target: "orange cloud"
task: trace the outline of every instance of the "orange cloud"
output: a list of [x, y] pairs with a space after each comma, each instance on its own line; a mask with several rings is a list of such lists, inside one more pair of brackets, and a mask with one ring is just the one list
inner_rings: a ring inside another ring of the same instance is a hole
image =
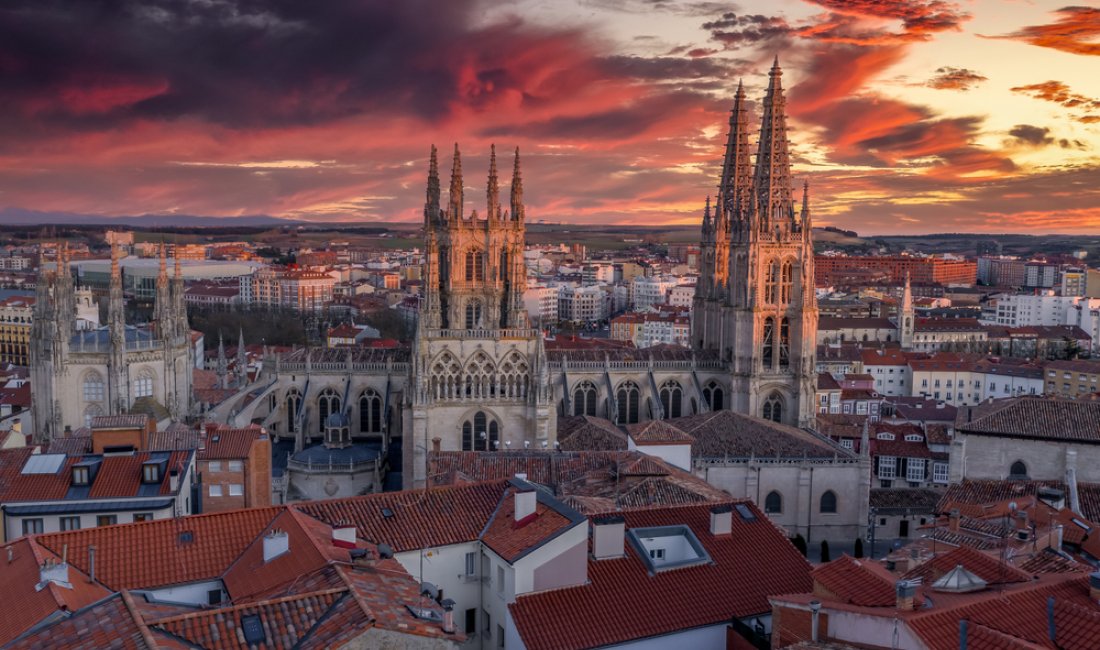
[[1034, 45], [1082, 55], [1100, 55], [1100, 42], [1095, 42], [1100, 33], [1100, 8], [1077, 6], [1068, 6], [1054, 12], [1058, 17], [1057, 21], [1048, 25], [1028, 26], [1018, 31], [995, 38], [1020, 40]]

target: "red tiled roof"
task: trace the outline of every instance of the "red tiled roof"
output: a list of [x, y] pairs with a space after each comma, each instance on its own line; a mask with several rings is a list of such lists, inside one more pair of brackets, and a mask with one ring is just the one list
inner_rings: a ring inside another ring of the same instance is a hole
[[88, 581], [87, 576], [70, 566], [68, 579], [73, 588], [64, 588], [51, 583], [41, 590], [36, 589], [40, 576], [40, 566], [47, 558], [58, 563], [61, 558], [40, 547], [24, 537], [6, 545], [0, 555], [10, 554], [11, 560], [0, 560], [0, 584], [4, 584], [4, 593], [11, 606], [0, 608], [0, 644], [7, 643], [41, 620], [60, 611], [73, 611], [109, 595], [105, 589]]
[[930, 584], [959, 565], [991, 585], [1030, 581], [1031, 576], [1016, 568], [1001, 562], [991, 556], [968, 547], [962, 546], [937, 556], [904, 574], [905, 579], [922, 578], [925, 584]]
[[836, 560], [815, 568], [811, 574], [815, 584], [815, 594], [821, 587], [834, 598], [842, 602], [865, 606], [890, 606], [896, 604], [895, 582], [886, 571], [872, 561], [861, 561], [845, 554]]
[[[303, 503], [296, 506], [303, 512], [325, 522], [345, 521], [357, 527], [359, 536], [377, 543], [387, 543], [397, 552], [415, 549], [436, 547], [476, 540], [500, 502], [507, 481], [498, 480], [463, 486], [376, 494], [333, 500]], [[382, 510], [388, 510], [393, 516], [386, 517]]]
[[767, 594], [810, 589], [809, 565], [773, 524], [749, 502], [741, 502], [757, 516], [753, 522], [745, 522], [734, 512], [731, 535], [716, 537], [709, 533], [710, 504], [622, 512], [628, 529], [672, 525], [688, 525], [714, 562], [651, 574], [629, 543], [623, 558], [589, 562], [588, 584], [521, 596], [509, 606], [523, 642], [529, 650], [566, 650], [612, 645], [695, 627], [724, 623], [731, 618], [770, 612]]
[[500, 507], [486, 528], [481, 538], [483, 542], [503, 559], [511, 563], [527, 552], [576, 524], [544, 503], [536, 503], [536, 517], [524, 523], [514, 521], [516, 488], [510, 487], [504, 494]]
[[[280, 512], [280, 508], [268, 507], [145, 522], [39, 535], [36, 542], [59, 555], [67, 544], [70, 564], [83, 571], [88, 570], [88, 546], [96, 546], [96, 576], [98, 581], [110, 589], [138, 589], [217, 578], [240, 555]], [[190, 533], [190, 542], [184, 533]]]
[[[117, 594], [83, 609], [75, 610], [71, 616], [62, 618], [48, 627], [4, 646], [11, 650], [21, 649], [34, 650], [100, 650], [108, 647], [114, 650], [145, 650], [151, 647], [145, 640], [141, 626], [126, 603], [122, 594]], [[184, 647], [166, 639], [162, 644], [158, 638], [158, 648], [180, 648]], [[27, 624], [38, 622], [28, 619]]]
[[100, 429], [135, 428], [144, 429], [148, 423], [148, 416], [143, 414], [122, 414], [116, 415], [96, 416], [91, 419], [91, 429]]
[[200, 460], [237, 459], [245, 459], [249, 456], [252, 446], [256, 441], [266, 437], [266, 431], [259, 427], [250, 427], [241, 429], [233, 429], [223, 428], [211, 432], [206, 436], [205, 447], [197, 453]]
[[[150, 452], [139, 452], [131, 456], [108, 456], [104, 457], [90, 489], [89, 498], [112, 498], [137, 496], [142, 485], [143, 473], [143, 464], [150, 460]], [[191, 451], [176, 451], [171, 453], [160, 477], [160, 495], [172, 494], [170, 474], [171, 470], [186, 467], [190, 461]], [[66, 473], [59, 477], [67, 489], [70, 483], [70, 476]]]
[[689, 444], [694, 441], [694, 437], [686, 433], [669, 422], [662, 420], [652, 420], [642, 423], [630, 424], [626, 426], [628, 435], [634, 440], [635, 444], [644, 445], [679, 444]]

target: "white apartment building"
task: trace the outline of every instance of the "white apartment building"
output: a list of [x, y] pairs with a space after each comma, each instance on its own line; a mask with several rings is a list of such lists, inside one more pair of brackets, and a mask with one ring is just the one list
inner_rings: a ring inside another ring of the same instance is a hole
[[912, 390], [911, 396], [919, 396], [942, 401], [955, 406], [974, 405], [991, 398], [1000, 398], [1042, 394], [1044, 387], [1042, 369], [1027, 365], [1007, 364], [988, 361], [975, 362], [959, 360], [923, 359], [910, 361]]
[[529, 285], [524, 293], [524, 303], [530, 317], [535, 322], [553, 323], [559, 321], [559, 298], [560, 288], [555, 286]]
[[633, 308], [637, 310], [642, 310], [654, 305], [667, 303], [669, 291], [680, 284], [679, 279], [669, 276], [660, 277], [635, 277], [631, 284]]
[[610, 284], [614, 282], [615, 271], [613, 263], [592, 263], [584, 266], [582, 270], [582, 282], [585, 285], [602, 284]]
[[1079, 327], [1093, 337], [1093, 352], [1100, 352], [1100, 298], [1090, 298], [1078, 296], [1056, 296], [1053, 291], [1046, 291], [1039, 295], [1001, 294], [995, 297], [996, 305], [995, 315], [991, 312], [989, 317], [985, 319], [986, 323], [1011, 327], [1072, 325]]
[[611, 308], [611, 295], [603, 285], [582, 286], [584, 287], [560, 286], [558, 300], [558, 312], [559, 320], [570, 320], [576, 322], [588, 322], [605, 320], [609, 317]]
[[671, 288], [668, 294], [668, 302], [671, 306], [680, 307], [691, 308], [693, 303], [696, 288], [695, 284], [684, 284]]

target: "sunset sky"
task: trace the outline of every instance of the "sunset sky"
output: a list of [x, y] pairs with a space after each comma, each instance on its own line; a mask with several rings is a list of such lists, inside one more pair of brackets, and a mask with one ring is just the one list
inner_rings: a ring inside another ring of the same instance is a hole
[[1096, 232], [1100, 225], [1100, 9], [1038, 0], [740, 0], [736, 2], [649, 0], [517, 0], [509, 2], [386, 0], [3, 0], [0, 11], [0, 209], [91, 214], [269, 215], [318, 221], [411, 221], [421, 219], [429, 147], [439, 145], [448, 171], [454, 141], [462, 145], [467, 208], [483, 209], [488, 147], [522, 150], [528, 219], [577, 223], [697, 223], [707, 194], [714, 193], [733, 91], [741, 77], [754, 106], [762, 96], [772, 58], [779, 55], [788, 94], [796, 177], [809, 179], [816, 225], [835, 225], [868, 234], [936, 232]]

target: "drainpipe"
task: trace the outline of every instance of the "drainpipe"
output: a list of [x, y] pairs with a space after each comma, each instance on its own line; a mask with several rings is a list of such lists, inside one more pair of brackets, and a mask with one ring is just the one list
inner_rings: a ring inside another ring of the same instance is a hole
[[811, 636], [811, 640], [815, 643], [819, 641], [819, 613], [821, 608], [821, 604], [819, 601], [815, 600], [810, 602], [810, 607], [812, 619]]

